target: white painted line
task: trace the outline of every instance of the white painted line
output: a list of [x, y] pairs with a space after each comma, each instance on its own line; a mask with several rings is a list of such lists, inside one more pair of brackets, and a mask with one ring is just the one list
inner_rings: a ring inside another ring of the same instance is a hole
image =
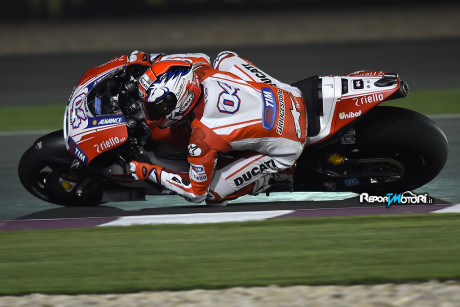
[[210, 223], [233, 222], [258, 221], [291, 213], [295, 210], [276, 210], [272, 211], [260, 211], [238, 212], [208, 213], [182, 214], [158, 215], [134, 216], [120, 217], [118, 220], [103, 224], [98, 226], [121, 226], [144, 225], [173, 224], [197, 224]]
[[456, 204], [449, 207], [435, 211], [431, 212], [434, 213], [460, 213], [460, 204]]

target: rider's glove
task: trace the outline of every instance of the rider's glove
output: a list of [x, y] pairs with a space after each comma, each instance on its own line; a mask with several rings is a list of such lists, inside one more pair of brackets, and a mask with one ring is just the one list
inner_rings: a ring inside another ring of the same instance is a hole
[[149, 66], [154, 62], [160, 57], [164, 54], [160, 53], [154, 53], [150, 54], [140, 51], [134, 50], [129, 57], [128, 61], [128, 65], [137, 64], [138, 64], [145, 66]]
[[163, 169], [164, 168], [154, 164], [143, 163], [135, 161], [131, 161], [130, 164], [130, 170], [134, 179], [137, 180], [145, 180], [149, 179], [155, 183], [157, 184], [161, 184], [161, 173]]

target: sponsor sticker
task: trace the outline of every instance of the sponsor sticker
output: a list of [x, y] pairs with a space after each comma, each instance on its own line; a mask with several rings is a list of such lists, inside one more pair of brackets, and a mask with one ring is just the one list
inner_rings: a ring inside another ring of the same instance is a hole
[[100, 153], [105, 151], [113, 147], [115, 147], [123, 143], [126, 139], [125, 137], [124, 137], [120, 139], [117, 137], [112, 137], [107, 140], [103, 141], [99, 144], [97, 144], [93, 145], [97, 152]]
[[262, 99], [263, 103], [262, 124], [263, 128], [267, 130], [272, 130], [274, 126], [275, 122], [276, 115], [277, 109], [277, 102], [275, 96], [273, 92], [270, 88], [264, 86], [261, 90]]
[[353, 85], [354, 89], [364, 89], [364, 83], [362, 79], [356, 79], [358, 80], [353, 80]]
[[153, 82], [152, 82], [148, 76], [144, 74], [139, 79], [139, 83], [143, 89], [148, 90], [148, 89]]
[[86, 155], [79, 147], [72, 138], [69, 138], [68, 141], [69, 148], [76, 158], [80, 160], [82, 162], [86, 164], [88, 160], [88, 158]]
[[203, 182], [207, 180], [207, 178], [204, 167], [201, 165], [195, 165], [191, 164], [190, 176], [191, 178], [192, 179], [197, 182]]
[[253, 77], [254, 76], [261, 82], [275, 86], [276, 86], [272, 79], [260, 70], [252, 65], [248, 63], [244, 64], [241, 65], [247, 70], [252, 73]]
[[125, 117], [122, 115], [118, 115], [120, 116], [106, 116], [102, 117], [102, 116], [94, 117], [90, 117], [90, 122], [89, 120], [88, 128], [103, 126], [114, 125], [115, 125], [127, 122], [126, 121]]
[[190, 106], [193, 101], [194, 101], [195, 95], [193, 92], [191, 92], [186, 96], [185, 101], [182, 105], [180, 109], [181, 112], [185, 112]]
[[382, 76], [383, 74], [383, 72], [379, 71], [357, 71], [350, 75], [353, 75], [351, 76], [368, 77], [375, 77]]
[[280, 136], [282, 133], [284, 128], [285, 110], [284, 94], [282, 90], [278, 89], [277, 92], [278, 95], [279, 109], [278, 123], [276, 131]]
[[350, 187], [356, 186], [360, 184], [359, 180], [357, 178], [353, 177], [354, 178], [350, 178], [344, 179], [344, 182], [345, 186]]
[[234, 183], [237, 187], [241, 186], [245, 183], [249, 183], [252, 181], [253, 177], [265, 172], [266, 170], [276, 168], [273, 158], [269, 160], [259, 164], [257, 164], [249, 170], [241, 174], [240, 174], [235, 178], [234, 179]]
[[302, 134], [302, 130], [300, 126], [300, 117], [301, 113], [298, 111], [296, 105], [293, 100], [291, 96], [289, 95], [291, 102], [292, 107], [290, 110], [291, 114], [293, 118], [296, 134], [297, 138], [300, 139]]
[[342, 119], [346, 119], [355, 118], [361, 116], [361, 110], [357, 112], [347, 112], [349, 113], [343, 112], [339, 113], [339, 119], [344, 120]]
[[191, 156], [196, 157], [201, 155], [201, 149], [195, 144], [189, 144], [188, 146], [188, 150], [189, 156]]
[[362, 106], [362, 105], [375, 103], [381, 101], [383, 101], [384, 97], [383, 94], [379, 93], [381, 94], [376, 94], [366, 95], [359, 97], [357, 97], [353, 98], [353, 101], [357, 107]]
[[97, 125], [103, 125], [118, 124], [123, 122], [123, 117], [114, 117], [110, 118], [104, 118], [98, 121]]

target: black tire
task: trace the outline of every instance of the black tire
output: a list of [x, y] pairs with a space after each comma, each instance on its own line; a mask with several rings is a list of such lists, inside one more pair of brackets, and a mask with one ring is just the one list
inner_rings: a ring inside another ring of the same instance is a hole
[[385, 158], [392, 159], [400, 163], [404, 168], [404, 174], [397, 180], [383, 183], [365, 184], [355, 187], [354, 192], [382, 193], [393, 192], [402, 192], [412, 190], [422, 186], [429, 182], [438, 175], [446, 163], [448, 154], [448, 142], [444, 133], [432, 120], [417, 112], [397, 107], [381, 106], [372, 110], [357, 123], [356, 130], [356, 144], [359, 149], [356, 158]]
[[[22, 156], [18, 166], [18, 172], [19, 178], [22, 184], [30, 193], [38, 198], [50, 203], [66, 206], [95, 206], [101, 204], [102, 192], [98, 191], [91, 193], [80, 198], [76, 196], [75, 192], [70, 193], [64, 190], [59, 183], [60, 174], [66, 171], [70, 168], [70, 163], [67, 166], [54, 164], [43, 159], [38, 154], [38, 150], [33, 145]], [[70, 161], [74, 160], [70, 156]]]

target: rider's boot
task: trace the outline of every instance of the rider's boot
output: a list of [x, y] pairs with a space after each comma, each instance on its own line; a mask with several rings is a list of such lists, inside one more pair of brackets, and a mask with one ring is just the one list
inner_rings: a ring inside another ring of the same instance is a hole
[[257, 195], [261, 193], [266, 193], [268, 196], [270, 192], [279, 191], [288, 191], [292, 192], [293, 188], [293, 175], [295, 170], [295, 166], [292, 167], [283, 171], [276, 173], [267, 175], [258, 179], [258, 180], [254, 182], [254, 186], [251, 195]]
[[231, 194], [226, 196], [222, 198], [216, 193], [211, 190], [209, 191], [208, 196], [205, 201], [208, 206], [225, 206], [227, 205], [229, 200], [233, 200], [241, 196], [247, 195], [249, 194], [250, 196], [252, 189], [253, 191], [254, 183], [252, 183]]

